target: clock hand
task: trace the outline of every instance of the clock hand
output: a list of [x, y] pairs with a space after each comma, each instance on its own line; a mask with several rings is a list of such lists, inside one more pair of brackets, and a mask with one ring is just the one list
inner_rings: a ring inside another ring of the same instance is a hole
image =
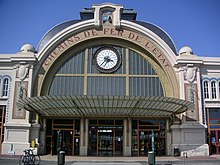
[[106, 63], [105, 59], [101, 64], [100, 66], [102, 66], [104, 63], [105, 61]]
[[108, 62], [107, 60], [104, 66], [105, 67]]
[[108, 56], [107, 58], [105, 55], [104, 60], [101, 64], [100, 66], [101, 66], [106, 62], [108, 61]]

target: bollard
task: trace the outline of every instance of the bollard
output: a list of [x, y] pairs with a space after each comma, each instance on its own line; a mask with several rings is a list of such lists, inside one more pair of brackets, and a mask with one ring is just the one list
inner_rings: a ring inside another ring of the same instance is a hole
[[188, 159], [187, 152], [185, 152], [183, 153], [184, 159], [184, 165], [188, 165]]
[[155, 165], [155, 155], [153, 151], [149, 151], [148, 154], [148, 164], [151, 165]]
[[64, 165], [65, 163], [65, 151], [60, 151], [58, 154], [58, 165]]

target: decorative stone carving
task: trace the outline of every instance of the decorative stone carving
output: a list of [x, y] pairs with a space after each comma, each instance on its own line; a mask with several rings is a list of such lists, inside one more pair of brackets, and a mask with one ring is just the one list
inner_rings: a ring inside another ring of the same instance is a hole
[[18, 67], [18, 75], [21, 81], [25, 80], [25, 79], [28, 75], [30, 67], [30, 65], [25, 63], [26, 62], [21, 62]]
[[27, 97], [28, 82], [27, 81], [23, 81], [22, 84], [20, 81], [16, 81], [15, 84], [14, 100], [14, 103], [12, 117], [14, 119], [25, 119], [26, 117], [26, 110], [24, 109], [20, 109], [18, 108], [16, 103], [17, 103], [19, 99], [23, 99]]
[[196, 77], [196, 73], [198, 68], [196, 67], [192, 64], [187, 64], [187, 66], [183, 69], [185, 69], [185, 73], [184, 74], [185, 78], [188, 82], [193, 83], [194, 82]]

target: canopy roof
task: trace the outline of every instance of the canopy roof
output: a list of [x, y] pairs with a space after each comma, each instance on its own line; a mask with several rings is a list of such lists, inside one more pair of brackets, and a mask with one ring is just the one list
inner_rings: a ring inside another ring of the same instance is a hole
[[32, 111], [45, 117], [169, 117], [176, 114], [182, 113], [189, 109], [192, 110], [195, 108], [192, 102], [174, 98], [166, 97], [148, 96], [150, 97], [130, 96], [38, 96], [19, 100], [17, 104], [19, 109], [24, 109], [30, 111]]

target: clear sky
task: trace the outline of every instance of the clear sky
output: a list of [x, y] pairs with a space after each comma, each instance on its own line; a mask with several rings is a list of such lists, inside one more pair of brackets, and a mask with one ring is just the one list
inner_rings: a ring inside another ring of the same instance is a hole
[[193, 50], [194, 54], [201, 56], [220, 57], [220, 0], [0, 0], [0, 54], [8, 54], [17, 53], [24, 44], [28, 43], [33, 45], [37, 49], [39, 42], [46, 32], [59, 23], [70, 20], [78, 19], [80, 18], [79, 13], [83, 8], [90, 7], [94, 4], [98, 4], [108, 2], [124, 5], [124, 8], [134, 9], [138, 12], [137, 19], [138, 20], [152, 23], [160, 27], [170, 35], [174, 42], [178, 51], [182, 46], [190, 46]]

